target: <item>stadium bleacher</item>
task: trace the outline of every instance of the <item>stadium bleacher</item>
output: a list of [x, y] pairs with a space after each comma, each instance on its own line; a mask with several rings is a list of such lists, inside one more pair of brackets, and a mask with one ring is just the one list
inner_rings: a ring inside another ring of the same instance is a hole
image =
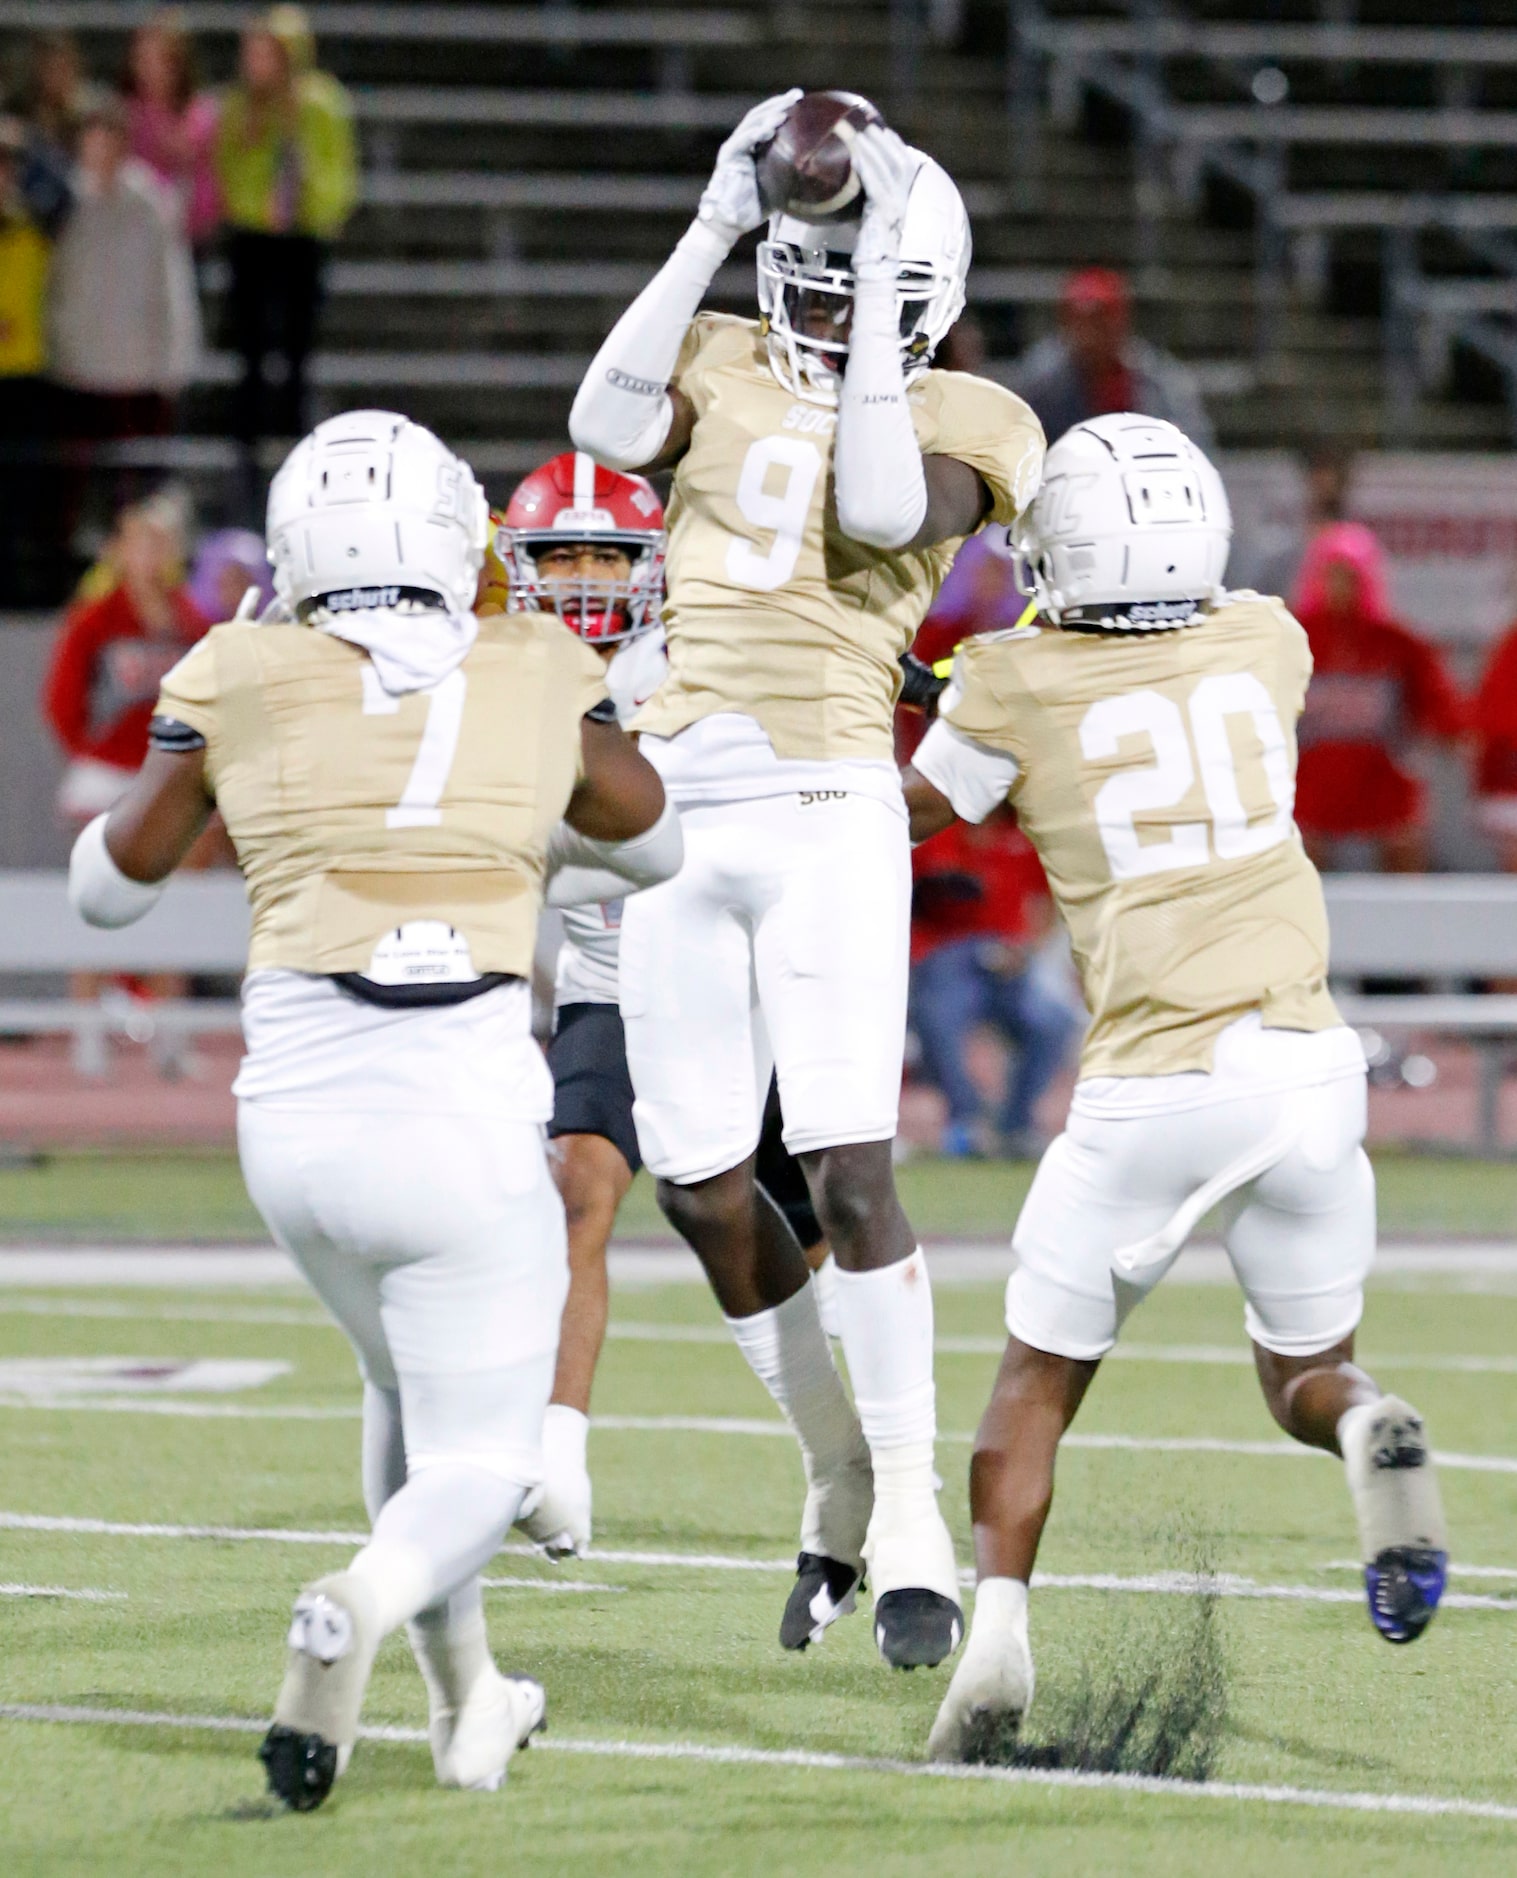
[[[972, 287], [997, 370], [1049, 324], [1059, 269], [1097, 259], [1135, 270], [1144, 333], [1199, 368], [1224, 446], [1256, 447], [1324, 433], [1427, 447], [1491, 447], [1507, 435], [1498, 357], [1513, 290], [1489, 253], [1513, 225], [1509, 177], [1517, 131], [1507, 78], [1513, 31], [1405, 21], [1398, 27], [1252, 19], [1248, 0], [1194, 17], [1137, 6], [1097, 15], [1083, 6], [970, 5], [968, 50], [944, 50], [907, 31], [913, 7], [868, 0], [834, 6], [408, 7], [375, 0], [312, 9], [324, 60], [354, 91], [365, 153], [362, 205], [342, 244], [316, 382], [331, 400], [390, 397], [512, 467], [557, 433], [583, 361], [637, 279], [654, 267], [692, 205], [716, 142], [747, 100], [789, 82], [844, 82], [882, 97], [895, 121], [937, 152], [966, 186], [981, 260]], [[143, 7], [78, 0], [6, 0], [0, 31], [63, 25], [80, 31], [91, 59], [106, 70]], [[224, 431], [229, 360], [212, 350], [188, 407], [189, 428], [204, 436]], [[188, 7], [215, 76], [228, 71], [239, 6]], [[741, 260], [718, 283], [722, 304], [749, 304], [750, 280]], [[1260, 105], [1250, 88], [1262, 71], [1284, 73], [1288, 98]], [[1476, 351], [1487, 363], [1472, 400], [1466, 363]], [[1394, 292], [1381, 282], [1397, 242]], [[1388, 164], [1406, 190], [1385, 187]]]

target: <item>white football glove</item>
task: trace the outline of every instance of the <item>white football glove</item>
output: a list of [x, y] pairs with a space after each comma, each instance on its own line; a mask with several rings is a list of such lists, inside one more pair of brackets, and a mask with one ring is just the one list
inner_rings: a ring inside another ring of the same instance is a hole
[[869, 125], [851, 139], [851, 155], [866, 198], [860, 233], [853, 255], [853, 272], [861, 278], [871, 266], [889, 268], [892, 279], [898, 258], [911, 186], [921, 160], [896, 132], [882, 125]]
[[768, 218], [760, 199], [754, 163], [754, 152], [773, 138], [791, 107], [804, 93], [797, 86], [752, 108], [722, 145], [710, 180], [700, 200], [698, 219], [726, 240], [729, 247]]

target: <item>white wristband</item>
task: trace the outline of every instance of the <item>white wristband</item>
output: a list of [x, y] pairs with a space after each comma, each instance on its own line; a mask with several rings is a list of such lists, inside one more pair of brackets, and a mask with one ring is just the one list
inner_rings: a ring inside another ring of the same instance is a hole
[[103, 813], [90, 822], [77, 838], [70, 857], [68, 889], [71, 906], [89, 925], [105, 928], [120, 928], [137, 921], [153, 908], [163, 892], [164, 883], [142, 883], [122, 874], [106, 848], [105, 833], [108, 815]]

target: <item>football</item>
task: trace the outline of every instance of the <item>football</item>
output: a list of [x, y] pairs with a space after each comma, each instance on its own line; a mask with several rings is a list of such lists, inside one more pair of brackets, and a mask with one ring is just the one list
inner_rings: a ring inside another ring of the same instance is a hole
[[840, 91], [807, 92], [794, 104], [771, 142], [755, 158], [760, 199], [769, 214], [782, 213], [813, 224], [845, 220], [857, 214], [861, 186], [853, 165], [850, 145], [853, 134], [867, 126], [885, 122], [877, 108], [861, 95]]

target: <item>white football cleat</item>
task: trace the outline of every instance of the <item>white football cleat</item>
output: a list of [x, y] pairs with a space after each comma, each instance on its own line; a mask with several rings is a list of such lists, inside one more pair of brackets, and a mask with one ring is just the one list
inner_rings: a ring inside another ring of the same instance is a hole
[[1015, 1738], [1034, 1692], [1035, 1675], [1027, 1632], [1025, 1587], [1007, 1579], [985, 1580], [978, 1589], [971, 1635], [936, 1717], [927, 1746], [931, 1760], [958, 1762], [1004, 1759], [1004, 1748]]
[[287, 1669], [275, 1706], [273, 1723], [259, 1751], [272, 1791], [294, 1810], [315, 1810], [324, 1800], [350, 1760], [364, 1694], [381, 1637], [371, 1591], [345, 1571], [316, 1581], [297, 1598], [288, 1635]]
[[505, 1780], [511, 1758], [545, 1727], [546, 1703], [544, 1687], [530, 1678], [502, 1676], [493, 1666], [478, 1678], [458, 1710], [433, 1710], [429, 1735], [437, 1781], [444, 1787], [476, 1791], [496, 1791]]

